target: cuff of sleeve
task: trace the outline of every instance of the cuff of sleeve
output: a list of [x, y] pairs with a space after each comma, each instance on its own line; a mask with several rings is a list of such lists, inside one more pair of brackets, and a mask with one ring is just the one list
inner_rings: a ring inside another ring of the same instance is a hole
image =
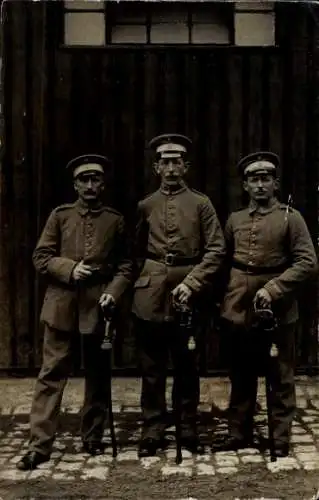
[[275, 281], [276, 280], [270, 280], [269, 282], [265, 284], [263, 288], [266, 289], [271, 296], [273, 300], [277, 300], [281, 298], [282, 298], [283, 294], [280, 288]]
[[202, 286], [200, 282], [195, 278], [193, 276], [189, 275], [188, 277], [187, 275], [183, 281], [183, 285], [184, 284], [190, 288], [193, 292], [198, 292], [201, 290]]

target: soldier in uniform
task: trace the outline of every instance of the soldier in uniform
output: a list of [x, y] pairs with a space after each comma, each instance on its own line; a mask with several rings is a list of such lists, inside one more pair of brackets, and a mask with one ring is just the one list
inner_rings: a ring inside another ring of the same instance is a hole
[[274, 426], [274, 443], [277, 456], [287, 456], [289, 452], [290, 430], [296, 407], [294, 376], [295, 331], [298, 314], [296, 295], [299, 286], [316, 272], [317, 262], [315, 250], [305, 222], [301, 214], [290, 206], [279, 202], [276, 195], [279, 185], [277, 175], [279, 164], [278, 156], [270, 152], [259, 152], [248, 155], [240, 161], [238, 167], [243, 178], [243, 186], [250, 199], [248, 208], [232, 213], [227, 222], [225, 230], [227, 253], [230, 264], [230, 276], [222, 307], [222, 316], [226, 321], [226, 327], [230, 336], [230, 368], [231, 390], [229, 409], [229, 437], [223, 449], [237, 449], [251, 446], [253, 442], [253, 418], [256, 401], [258, 369], [262, 360], [260, 349], [263, 340], [258, 336], [262, 334], [253, 329], [254, 307], [257, 303], [263, 308], [271, 308], [277, 320], [276, 339], [278, 354], [273, 360], [272, 368], [273, 374], [272, 378], [274, 395], [272, 406], [272, 415]]
[[[136, 254], [139, 270], [139, 274], [134, 286], [133, 309], [136, 319], [142, 381], [141, 407], [144, 421], [139, 449], [139, 456], [154, 456], [158, 448], [162, 447], [165, 428], [166, 410], [165, 389], [168, 354], [171, 353], [173, 364], [181, 379], [180, 393], [182, 412], [182, 445], [194, 452], [198, 449], [198, 440], [196, 428], [196, 415], [199, 398], [199, 379], [197, 367], [187, 355], [187, 340], [180, 338], [174, 321], [175, 317], [172, 302], [187, 303], [194, 299], [210, 284], [221, 264], [225, 253], [224, 238], [216, 212], [208, 197], [201, 193], [191, 189], [186, 184], [184, 178], [188, 168], [187, 155], [191, 142], [187, 137], [176, 134], [164, 134], [153, 139], [149, 145], [156, 153], [154, 168], [161, 180], [160, 188], [138, 204], [138, 217], [136, 237]], [[175, 405], [175, 397], [173, 388], [173, 405]]]
[[52, 211], [43, 230], [33, 255], [33, 260], [36, 270], [47, 278], [48, 283], [41, 314], [41, 320], [44, 324], [43, 363], [36, 383], [30, 419], [30, 427], [31, 433], [28, 452], [16, 466], [21, 470], [33, 469], [50, 458], [61, 401], [69, 373], [71, 352], [76, 330], [80, 331], [85, 373], [85, 395], [82, 413], [81, 432], [84, 450], [92, 455], [103, 453], [102, 439], [107, 409], [107, 401], [108, 397], [105, 380], [105, 367], [100, 347], [103, 336], [103, 321], [101, 321], [101, 307], [107, 307], [116, 303], [130, 282], [132, 269], [131, 262], [125, 253], [127, 248], [123, 215], [104, 205], [102, 201], [105, 171], [108, 165], [108, 159], [102, 156], [90, 154], [73, 159], [67, 166], [68, 170], [73, 173], [74, 185], [78, 198], [75, 203], [62, 205]]

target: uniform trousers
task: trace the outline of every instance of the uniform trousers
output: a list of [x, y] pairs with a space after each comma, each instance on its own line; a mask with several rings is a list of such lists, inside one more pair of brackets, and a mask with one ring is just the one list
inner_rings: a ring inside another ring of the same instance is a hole
[[[75, 334], [57, 330], [45, 325], [43, 349], [43, 363], [36, 382], [30, 417], [30, 435], [29, 450], [50, 455], [57, 427], [59, 412], [63, 394], [71, 368], [72, 354]], [[81, 336], [83, 361], [85, 376], [85, 389], [84, 402], [81, 413], [81, 435], [83, 442], [98, 441], [102, 439], [108, 406], [108, 394], [109, 386], [106, 379], [108, 368], [105, 364], [105, 358], [101, 349], [102, 331]]]
[[182, 423], [181, 427], [182, 437], [189, 438], [196, 436], [196, 418], [199, 401], [200, 388], [198, 364], [198, 347], [194, 350], [188, 350], [188, 339], [184, 331], [174, 322], [158, 323], [136, 319], [136, 328], [140, 367], [142, 379], [141, 405], [143, 420], [142, 438], [162, 439], [167, 422], [166, 391], [166, 384], [169, 356], [171, 356], [174, 372], [172, 396], [172, 406], [175, 411], [179, 400]]
[[231, 391], [229, 409], [229, 429], [231, 437], [238, 439], [251, 439], [253, 432], [253, 422], [258, 386], [258, 376], [269, 376], [272, 388], [272, 415], [274, 426], [274, 439], [275, 445], [281, 446], [289, 443], [292, 422], [295, 414], [296, 402], [294, 374], [295, 362], [295, 337], [296, 323], [279, 326], [273, 337], [276, 343], [278, 351], [278, 357], [269, 357], [269, 350], [270, 345], [265, 337], [266, 333], [253, 329], [248, 331], [243, 328], [235, 327], [230, 327], [228, 331], [230, 351], [230, 369]]

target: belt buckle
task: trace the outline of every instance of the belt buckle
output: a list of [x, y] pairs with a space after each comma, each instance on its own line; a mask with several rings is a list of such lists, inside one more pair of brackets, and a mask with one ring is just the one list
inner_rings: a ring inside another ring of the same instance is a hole
[[174, 263], [175, 255], [171, 253], [167, 253], [165, 256], [165, 265], [170, 266], [172, 266]]

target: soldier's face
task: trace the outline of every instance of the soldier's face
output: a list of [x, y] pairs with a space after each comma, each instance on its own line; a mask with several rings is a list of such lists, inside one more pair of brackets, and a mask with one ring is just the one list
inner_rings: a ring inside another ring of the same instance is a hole
[[273, 175], [269, 174], [256, 174], [252, 175], [249, 175], [244, 182], [244, 188], [250, 197], [250, 199], [258, 203], [266, 203], [274, 197], [275, 193], [278, 188], [278, 181]]
[[156, 173], [160, 176], [162, 184], [169, 187], [176, 186], [180, 184], [187, 171], [187, 168], [183, 159], [181, 158], [161, 158], [154, 166]]
[[93, 201], [99, 199], [104, 189], [104, 179], [102, 174], [92, 172], [88, 172], [79, 175], [74, 182], [74, 187], [80, 199], [87, 202]]

